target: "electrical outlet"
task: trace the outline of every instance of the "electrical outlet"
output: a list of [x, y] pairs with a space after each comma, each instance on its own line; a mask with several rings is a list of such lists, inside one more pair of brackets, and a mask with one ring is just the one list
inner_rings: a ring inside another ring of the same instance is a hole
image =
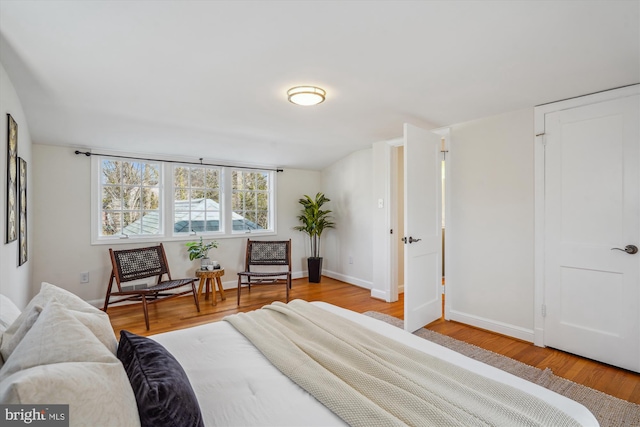
[[349, 264], [353, 264], [353, 257], [351, 256], [349, 256]]
[[83, 283], [88, 283], [89, 281], [89, 272], [81, 272], [80, 275], [80, 282]]

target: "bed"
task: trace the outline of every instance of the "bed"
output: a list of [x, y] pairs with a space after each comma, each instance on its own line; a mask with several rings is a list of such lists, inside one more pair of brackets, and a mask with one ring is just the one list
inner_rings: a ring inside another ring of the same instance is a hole
[[[597, 420], [585, 407], [558, 394], [372, 318], [322, 302], [307, 303], [298, 299], [288, 304], [275, 303], [253, 313], [238, 315], [223, 321], [146, 337], [123, 333], [119, 345], [105, 327], [105, 314], [65, 291], [45, 283], [41, 291], [14, 322], [5, 321], [0, 351], [5, 364], [0, 370], [0, 403], [70, 403], [70, 425], [134, 426], [139, 425], [274, 426], [392, 425], [439, 425], [422, 418], [409, 420], [377, 418], [364, 402], [360, 408], [359, 395], [371, 393], [385, 404], [395, 394], [396, 384], [381, 386], [377, 378], [363, 390], [348, 396], [338, 383], [351, 381], [319, 376], [317, 362], [324, 358], [337, 365], [344, 349], [341, 345], [357, 345], [352, 333], [385, 345], [371, 345], [382, 352], [382, 360], [405, 357], [432, 358], [442, 364], [432, 375], [450, 369], [465, 378], [459, 388], [481, 381], [489, 381], [481, 389], [495, 387], [508, 397], [524, 396], [525, 406], [532, 406], [542, 422], [535, 422], [526, 417], [518, 419], [520, 425], [569, 425], [598, 426]], [[323, 329], [325, 324], [337, 324], [337, 344], [324, 344], [318, 332], [293, 329], [291, 336], [303, 339], [290, 345], [297, 348], [311, 347], [311, 362], [281, 351], [281, 339], [290, 341], [291, 337], [279, 337], [279, 325], [273, 326], [274, 336], [261, 325], [268, 325], [264, 312], [279, 318], [289, 310], [320, 317], [309, 317]], [[457, 425], [485, 425], [480, 416], [464, 414], [473, 417]], [[35, 358], [28, 346], [50, 345]], [[423, 380], [400, 372], [410, 384]], [[397, 346], [396, 356], [386, 356], [388, 348]], [[359, 368], [346, 375], [370, 375]], [[482, 404], [480, 410], [491, 414], [495, 410]], [[475, 392], [455, 392], [463, 399]], [[65, 328], [57, 333], [51, 320]], [[398, 410], [402, 413], [405, 399], [401, 397]], [[446, 405], [460, 406], [455, 398]], [[467, 412], [472, 405], [465, 403], [461, 409]], [[259, 337], [251, 337], [251, 330], [258, 330]], [[71, 344], [76, 351], [60, 349]], [[65, 339], [55, 340], [55, 333], [63, 335]]]

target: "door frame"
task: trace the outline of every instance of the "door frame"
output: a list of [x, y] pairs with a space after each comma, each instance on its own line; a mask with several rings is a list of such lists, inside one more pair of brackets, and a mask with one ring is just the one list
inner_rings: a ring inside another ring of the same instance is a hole
[[536, 346], [544, 347], [544, 320], [545, 300], [544, 263], [545, 255], [545, 178], [545, 118], [546, 114], [633, 95], [640, 93], [640, 84], [632, 85], [546, 104], [534, 107], [534, 231], [534, 342]]

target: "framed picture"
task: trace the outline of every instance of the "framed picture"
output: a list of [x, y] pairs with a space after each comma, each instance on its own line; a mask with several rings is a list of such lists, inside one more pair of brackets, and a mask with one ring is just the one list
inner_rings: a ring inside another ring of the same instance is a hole
[[6, 118], [8, 123], [7, 132], [7, 181], [6, 232], [6, 244], [17, 239], [18, 229], [17, 170], [17, 160], [18, 128], [16, 123], [9, 113]]
[[19, 245], [19, 265], [23, 265], [27, 261], [28, 257], [27, 230], [27, 163], [24, 159], [20, 158], [18, 160], [19, 167], [18, 184], [18, 203], [19, 219], [18, 223]]

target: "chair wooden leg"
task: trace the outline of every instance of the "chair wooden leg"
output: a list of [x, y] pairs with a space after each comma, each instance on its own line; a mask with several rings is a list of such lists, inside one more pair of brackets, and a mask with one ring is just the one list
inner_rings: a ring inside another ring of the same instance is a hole
[[240, 301], [241, 287], [241, 276], [238, 276], [237, 293], [237, 305], [240, 305]]
[[107, 312], [111, 291], [113, 283], [114, 277], [113, 272], [110, 277], [109, 283], [106, 295], [104, 304], [103, 309], [104, 312]]
[[289, 300], [289, 294], [290, 286], [289, 279], [287, 279], [286, 283], [285, 281], [286, 295], [286, 301], [288, 304]]
[[146, 299], [146, 295], [143, 294], [142, 297], [142, 302], [145, 319], [146, 329], [149, 330], [149, 320], [147, 303]]
[[191, 281], [192, 290], [194, 298], [194, 301], [197, 308], [197, 312], [200, 312], [199, 301], [198, 297], [198, 293], [196, 289], [195, 282], [196, 281], [192, 282]]

